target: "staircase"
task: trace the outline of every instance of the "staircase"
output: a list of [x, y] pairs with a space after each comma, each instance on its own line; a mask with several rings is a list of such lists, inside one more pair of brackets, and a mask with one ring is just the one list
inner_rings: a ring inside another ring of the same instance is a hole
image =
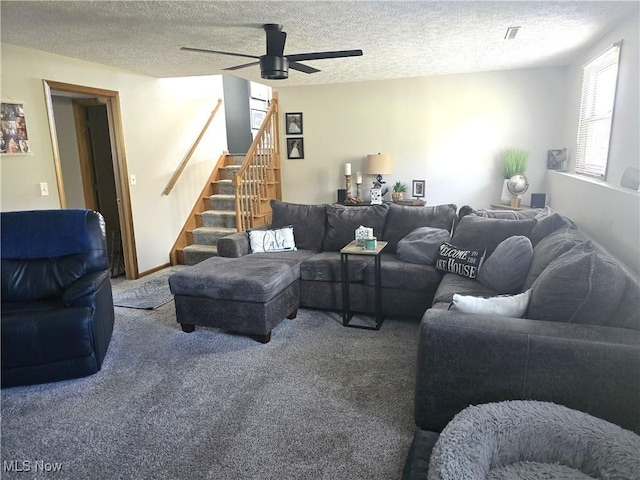
[[282, 199], [279, 150], [278, 145], [279, 132], [278, 125], [277, 92], [275, 92], [263, 123], [246, 155], [235, 155], [225, 152], [221, 155], [185, 223], [170, 253], [170, 264], [193, 265], [218, 254], [216, 246], [218, 238], [271, 222], [270, 199]]
[[206, 206], [208, 202], [208, 209], [195, 214], [197, 227], [187, 231], [187, 237], [189, 244], [178, 250], [178, 264], [193, 265], [213, 256], [217, 256], [216, 242], [219, 238], [236, 232], [236, 220], [234, 187], [232, 181], [234, 173], [240, 169], [244, 156], [227, 154], [224, 159], [224, 165], [218, 167], [216, 178], [210, 182], [210, 195], [204, 195], [202, 201]]

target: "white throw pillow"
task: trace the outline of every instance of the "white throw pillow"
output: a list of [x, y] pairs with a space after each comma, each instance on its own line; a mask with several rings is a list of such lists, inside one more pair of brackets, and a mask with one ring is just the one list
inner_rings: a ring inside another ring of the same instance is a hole
[[531, 289], [525, 292], [517, 295], [509, 296], [499, 296], [486, 298], [453, 294], [453, 309], [464, 313], [481, 314], [489, 314], [512, 317], [522, 318], [526, 313], [531, 294]]
[[288, 226], [277, 229], [271, 230], [248, 230], [251, 253], [261, 253], [274, 252], [293, 251], [297, 250], [295, 243], [292, 226]]

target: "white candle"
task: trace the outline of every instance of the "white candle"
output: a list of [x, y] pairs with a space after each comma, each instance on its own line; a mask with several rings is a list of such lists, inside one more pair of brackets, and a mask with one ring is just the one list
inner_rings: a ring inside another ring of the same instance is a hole
[[346, 163], [345, 166], [345, 175], [351, 175], [351, 163]]
[[361, 184], [362, 182], [362, 174], [361, 172], [357, 172], [356, 175], [356, 182], [357, 184]]

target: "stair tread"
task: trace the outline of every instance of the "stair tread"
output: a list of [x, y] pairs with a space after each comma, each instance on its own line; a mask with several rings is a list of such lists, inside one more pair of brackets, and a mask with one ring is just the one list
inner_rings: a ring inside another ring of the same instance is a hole
[[235, 215], [235, 211], [231, 210], [207, 210], [203, 212], [200, 214], [207, 215]]
[[193, 231], [206, 232], [212, 232], [235, 233], [236, 229], [235, 228], [227, 227], [206, 227], [202, 226], [204, 227], [198, 227], [192, 230]]
[[191, 244], [193, 245], [188, 245], [182, 248], [183, 251], [202, 251], [213, 252], [217, 253], [217, 247], [213, 245], [199, 244]]

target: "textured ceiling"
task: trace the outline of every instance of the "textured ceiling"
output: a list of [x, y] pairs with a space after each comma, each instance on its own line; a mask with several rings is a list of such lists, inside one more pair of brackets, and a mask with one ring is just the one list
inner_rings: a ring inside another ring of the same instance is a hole
[[[291, 71], [288, 81], [261, 81], [258, 66], [234, 71], [234, 75], [274, 85], [320, 84], [561, 65], [567, 64], [577, 51], [595, 41], [617, 22], [630, 15], [638, 15], [638, 1], [534, 1], [522, 2], [500, 1], [347, 1], [275, 1], [196, 2], [192, 1], [93, 1], [81, 2], [43, 1], [1, 1], [1, 42], [13, 44], [159, 77], [221, 74], [223, 68], [249, 62], [247, 58], [181, 51], [181, 45], [256, 55], [264, 55], [265, 45], [262, 23], [281, 23], [288, 35], [285, 54], [361, 48], [365, 54], [361, 57], [303, 62], [322, 70], [312, 75]], [[515, 41], [503, 40], [509, 26], [521, 26]]]

